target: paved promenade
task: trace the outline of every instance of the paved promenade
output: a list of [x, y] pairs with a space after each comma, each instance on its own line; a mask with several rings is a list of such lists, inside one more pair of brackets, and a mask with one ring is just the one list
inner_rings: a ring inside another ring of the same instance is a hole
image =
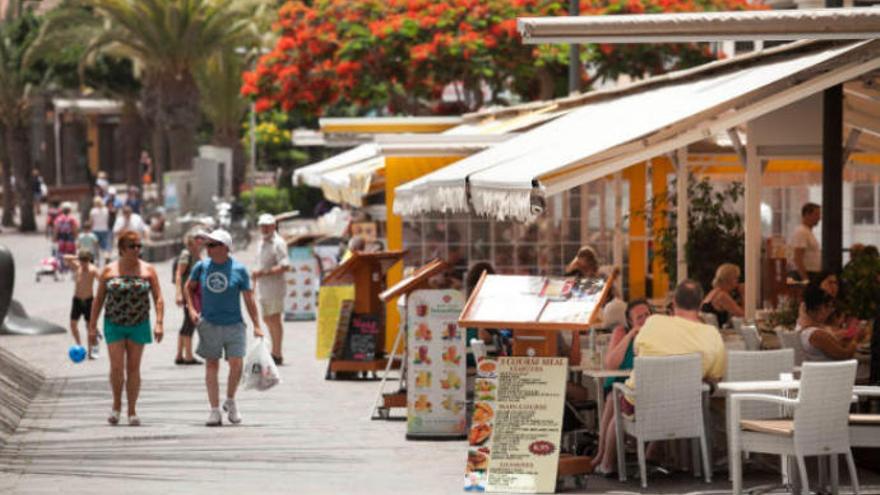
[[[75, 365], [66, 358], [66, 349], [72, 342], [68, 334], [39, 337], [0, 336], [0, 345], [33, 363], [48, 376], [47, 384], [31, 406], [15, 435], [0, 453], [0, 493], [178, 493], [426, 493], [460, 493], [466, 448], [464, 442], [406, 442], [404, 422], [370, 421], [367, 415], [379, 382], [328, 382], [323, 379], [325, 362], [314, 359], [315, 337], [314, 322], [285, 323], [285, 364], [281, 369], [284, 382], [268, 392], [240, 391], [239, 401], [244, 421], [240, 426], [203, 427], [209, 409], [203, 383], [204, 366], [174, 366], [173, 361], [181, 316], [173, 301], [169, 261], [158, 265], [167, 307], [165, 341], [146, 348], [143, 369], [143, 388], [138, 408], [143, 427], [109, 426], [105, 419], [111, 408], [106, 353], [98, 360]], [[17, 277], [15, 295], [30, 313], [66, 325], [73, 282], [32, 281], [32, 267], [49, 252], [44, 237], [15, 235], [0, 233], [0, 242], [10, 247], [16, 258]], [[248, 264], [254, 256], [239, 255]]]

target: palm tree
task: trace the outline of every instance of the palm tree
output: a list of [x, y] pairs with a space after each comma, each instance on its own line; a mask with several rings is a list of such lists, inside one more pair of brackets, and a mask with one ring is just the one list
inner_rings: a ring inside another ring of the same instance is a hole
[[134, 61], [142, 83], [141, 103], [144, 114], [156, 133], [154, 143], [159, 143], [161, 149], [155, 149], [158, 166], [167, 161], [173, 170], [188, 168], [194, 154], [196, 129], [199, 123], [199, 89], [194, 76], [198, 67], [224, 48], [232, 46], [248, 46], [259, 39], [253, 15], [263, 2], [256, 0], [69, 0], [63, 9], [80, 18], [85, 11], [94, 18], [88, 23], [72, 23], [67, 15], [59, 13], [43, 32], [48, 34], [66, 29], [84, 30], [93, 35], [85, 55], [109, 54], [126, 57]]
[[242, 122], [249, 109], [248, 101], [240, 96], [241, 76], [247, 60], [232, 47], [227, 47], [206, 61], [195, 73], [196, 79], [201, 95], [201, 110], [213, 128], [212, 144], [233, 149], [233, 190], [238, 192], [245, 179], [245, 160], [244, 151], [241, 141], [241, 128]]
[[21, 231], [36, 231], [36, 223], [33, 207], [33, 195], [30, 189], [31, 166], [30, 147], [30, 139], [31, 95], [41, 83], [41, 76], [24, 64], [24, 54], [36, 38], [39, 28], [39, 20], [29, 10], [18, 10], [18, 17], [5, 19], [0, 25], [0, 128], [3, 138], [3, 155], [0, 155], [4, 163], [4, 212], [2, 221], [4, 225], [11, 225], [14, 206], [11, 183], [11, 179], [14, 175], [16, 179], [16, 191], [19, 202], [20, 222], [19, 227]]

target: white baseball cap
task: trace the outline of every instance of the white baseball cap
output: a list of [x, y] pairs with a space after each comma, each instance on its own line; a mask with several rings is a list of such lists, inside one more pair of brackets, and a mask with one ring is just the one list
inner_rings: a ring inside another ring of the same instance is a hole
[[257, 222], [258, 226], [269, 225], [275, 225], [276, 223], [275, 217], [271, 214], [267, 213], [262, 213], [259, 217]]
[[221, 243], [228, 247], [231, 247], [231, 243], [232, 241], [231, 236], [226, 230], [220, 229], [216, 229], [208, 233], [201, 235], [206, 239]]

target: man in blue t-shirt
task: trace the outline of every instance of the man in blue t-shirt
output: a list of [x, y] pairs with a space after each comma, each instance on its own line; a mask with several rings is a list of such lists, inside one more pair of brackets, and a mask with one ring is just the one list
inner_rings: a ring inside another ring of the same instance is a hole
[[[196, 325], [200, 340], [196, 353], [206, 360], [206, 383], [211, 410], [206, 426], [221, 426], [222, 417], [219, 407], [219, 361], [224, 354], [230, 366], [227, 387], [227, 397], [222, 409], [227, 412], [229, 421], [234, 424], [241, 423], [241, 418], [235, 400], [235, 394], [241, 377], [243, 361], [246, 351], [246, 327], [242, 319], [240, 302], [242, 296], [253, 324], [255, 338], [263, 337], [249, 276], [246, 268], [229, 256], [230, 234], [224, 230], [218, 229], [204, 236], [209, 258], [198, 262], [192, 269], [186, 286], [185, 295], [191, 318]], [[193, 302], [199, 296], [201, 301]], [[200, 296], [195, 292], [200, 288]]]

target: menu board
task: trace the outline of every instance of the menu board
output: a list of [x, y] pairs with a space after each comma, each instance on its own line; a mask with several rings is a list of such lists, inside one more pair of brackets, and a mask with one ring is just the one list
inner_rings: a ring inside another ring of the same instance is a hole
[[382, 322], [379, 316], [370, 314], [353, 314], [350, 323], [348, 330], [344, 355], [344, 359], [356, 361], [371, 361], [375, 359], [377, 352], [377, 341], [380, 330], [385, 330], [382, 327]]
[[556, 484], [561, 436], [567, 366], [567, 358], [553, 357], [503, 357], [496, 360], [483, 358], [477, 365], [477, 378], [475, 382], [475, 407], [472, 424], [468, 437], [469, 444], [465, 480], [465, 491], [519, 493], [554, 493]]
[[354, 301], [354, 286], [349, 285], [345, 286], [324, 286], [319, 289], [318, 318], [316, 346], [316, 358], [325, 359], [329, 358], [337, 330], [337, 326], [343, 306], [343, 301]]
[[495, 275], [486, 275], [473, 293], [459, 321], [464, 325], [482, 328], [547, 329], [570, 330], [585, 329], [589, 327], [595, 313], [607, 295], [609, 283], [601, 278], [587, 279], [577, 279], [554, 277]]
[[288, 249], [288, 257], [291, 268], [285, 275], [286, 288], [284, 317], [285, 321], [298, 320], [313, 320], [316, 316], [316, 309], [320, 285], [320, 268], [311, 246], [293, 246]]
[[464, 296], [457, 290], [417, 290], [407, 296], [408, 359], [407, 368], [407, 404], [408, 408], [407, 437], [464, 437], [466, 432], [465, 389], [466, 382], [465, 343], [465, 331], [457, 325], [457, 319], [464, 305]]

